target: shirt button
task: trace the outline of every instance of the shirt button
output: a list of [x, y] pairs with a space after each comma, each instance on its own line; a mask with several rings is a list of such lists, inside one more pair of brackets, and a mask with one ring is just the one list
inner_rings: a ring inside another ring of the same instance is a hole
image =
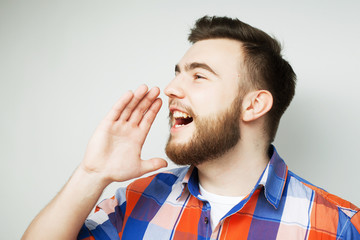
[[206, 223], [204, 224], [208, 224], [209, 220], [208, 217], [205, 217], [204, 222]]

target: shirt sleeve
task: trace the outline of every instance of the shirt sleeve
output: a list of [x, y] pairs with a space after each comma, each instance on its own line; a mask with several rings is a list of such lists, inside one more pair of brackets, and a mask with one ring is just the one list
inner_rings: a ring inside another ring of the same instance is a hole
[[102, 239], [107, 240], [120, 239], [119, 234], [122, 230], [126, 207], [126, 188], [119, 188], [116, 193], [114, 197], [104, 200], [97, 205], [93, 214], [89, 216], [83, 225], [78, 235], [77, 240], [93, 240]]

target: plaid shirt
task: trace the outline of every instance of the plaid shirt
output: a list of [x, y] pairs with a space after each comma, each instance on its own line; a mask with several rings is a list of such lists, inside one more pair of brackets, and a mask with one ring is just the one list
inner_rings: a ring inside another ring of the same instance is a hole
[[126, 188], [122, 188], [117, 191], [115, 197], [105, 200], [98, 205], [94, 214], [86, 221], [79, 234], [78, 239], [88, 240], [93, 239], [157, 239], [286, 239], [360, 239], [360, 217], [359, 208], [346, 201], [312, 185], [291, 172], [272, 146], [271, 151], [271, 158], [268, 165], [252, 192], [248, 195], [226, 214], [215, 228], [211, 230], [210, 217], [210, 204], [200, 198], [197, 169], [193, 167], [180, 168], [135, 181]]

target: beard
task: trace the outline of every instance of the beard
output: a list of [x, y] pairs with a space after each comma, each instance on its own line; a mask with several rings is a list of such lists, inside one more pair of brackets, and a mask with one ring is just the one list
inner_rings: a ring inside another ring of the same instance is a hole
[[[192, 138], [186, 143], [174, 143], [170, 134], [165, 150], [167, 155], [175, 164], [182, 165], [198, 165], [205, 162], [213, 160], [223, 155], [236, 145], [240, 138], [240, 128], [239, 124], [241, 113], [242, 96], [237, 96], [228, 109], [214, 117], [198, 117], [193, 119], [196, 129]], [[170, 125], [171, 123], [171, 117], [170, 119]]]

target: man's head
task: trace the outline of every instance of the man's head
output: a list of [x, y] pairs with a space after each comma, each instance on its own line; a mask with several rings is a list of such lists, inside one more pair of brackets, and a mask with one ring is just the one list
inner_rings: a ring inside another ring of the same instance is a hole
[[[267, 142], [269, 143], [273, 141], [282, 115], [294, 96], [296, 76], [291, 67], [281, 56], [281, 48], [278, 42], [262, 31], [252, 27], [238, 20], [224, 17], [209, 17], [205, 16], [197, 21], [189, 36], [189, 40], [193, 45], [175, 68], [176, 77], [165, 90], [170, 99], [170, 115], [172, 123], [171, 135], [166, 150], [169, 157], [177, 163], [188, 164], [193, 162], [176, 161], [180, 158], [185, 159], [192, 155], [202, 155], [206, 152], [204, 161], [215, 158], [232, 148], [238, 141], [240, 137], [239, 123], [243, 109], [242, 100], [246, 95], [254, 92], [256, 96], [272, 97], [267, 106], [267, 110], [258, 115], [264, 118], [262, 129]], [[197, 153], [197, 149], [203, 149]]]

